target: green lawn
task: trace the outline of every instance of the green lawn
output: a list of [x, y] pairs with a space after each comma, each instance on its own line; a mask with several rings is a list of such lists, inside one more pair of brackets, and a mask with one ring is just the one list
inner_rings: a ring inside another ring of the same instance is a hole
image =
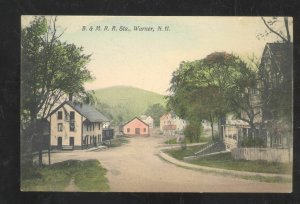
[[[211, 137], [200, 137], [200, 138], [199, 142], [196, 143], [199, 143], [210, 142], [212, 140]], [[175, 138], [165, 141], [165, 144], [180, 144], [181, 142], [177, 143], [176, 138]], [[187, 139], [186, 138], [183, 142], [185, 142], [187, 144], [195, 143], [197, 142], [192, 142]]]
[[195, 153], [199, 151], [204, 145], [200, 145], [198, 146], [194, 146], [188, 147], [187, 145], [186, 149], [182, 150], [184, 149], [169, 150], [165, 152], [170, 155], [171, 155], [171, 156], [180, 160], [183, 160], [184, 157], [193, 155]]
[[[292, 164], [284, 163], [279, 163], [263, 161], [258, 161], [236, 160], [233, 159], [230, 152], [226, 153], [215, 155], [199, 158], [200, 159], [190, 161], [190, 163], [196, 164], [198, 165], [211, 167], [218, 168], [233, 170], [253, 172], [267, 173], [282, 174], [292, 174]], [[183, 160], [183, 157], [192, 155], [195, 151], [191, 148], [184, 150], [173, 150], [166, 152], [170, 155], [180, 160]]]
[[57, 163], [50, 166], [38, 167], [24, 167], [21, 172], [21, 191], [63, 191], [69, 185], [71, 178], [74, 178], [76, 186], [82, 191], [107, 191], [109, 188], [108, 181], [105, 176], [107, 170], [103, 168], [98, 160], [89, 160], [85, 161], [73, 160], [69, 160], [63, 162]]

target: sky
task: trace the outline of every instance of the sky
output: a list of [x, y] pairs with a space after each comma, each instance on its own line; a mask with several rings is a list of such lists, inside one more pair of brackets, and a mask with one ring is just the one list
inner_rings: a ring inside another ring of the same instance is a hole
[[[266, 38], [258, 39], [257, 35], [264, 32], [266, 28], [260, 17], [188, 17], [120, 16], [58, 16], [57, 21], [57, 25], [60, 30], [65, 30], [60, 39], [69, 43], [73, 43], [84, 48], [84, 54], [92, 54], [91, 61], [86, 68], [91, 71], [96, 80], [85, 84], [86, 90], [94, 90], [114, 86], [131, 86], [155, 92], [161, 94], [166, 94], [169, 87], [172, 74], [179, 66], [180, 62], [185, 61], [191, 61], [201, 59], [213, 52], [224, 52], [233, 53], [238, 55], [245, 59], [253, 55], [260, 58], [266, 43], [277, 40], [274, 36], [270, 35]], [[28, 26], [34, 16], [21, 16], [22, 27]], [[134, 26], [146, 27], [154, 30], [146, 31], [134, 31]], [[124, 31], [123, 27], [127, 27], [130, 31]], [[100, 25], [101, 31], [95, 29]], [[157, 31], [160, 25], [162, 31]], [[109, 30], [105, 31], [105, 25]], [[116, 30], [112, 30], [114, 25]], [[92, 27], [92, 32], [88, 29]]]

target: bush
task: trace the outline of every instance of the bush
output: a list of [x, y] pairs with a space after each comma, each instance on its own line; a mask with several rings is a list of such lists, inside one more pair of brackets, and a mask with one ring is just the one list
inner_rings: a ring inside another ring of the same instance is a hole
[[202, 125], [193, 124], [189, 124], [185, 129], [184, 132], [185, 138], [186, 138], [191, 142], [198, 142], [200, 141], [200, 137], [203, 133], [203, 129]]
[[248, 138], [244, 138], [241, 142], [241, 146], [244, 147], [262, 147], [266, 146], [263, 144], [265, 144], [263, 139], [258, 137], [246, 137]]

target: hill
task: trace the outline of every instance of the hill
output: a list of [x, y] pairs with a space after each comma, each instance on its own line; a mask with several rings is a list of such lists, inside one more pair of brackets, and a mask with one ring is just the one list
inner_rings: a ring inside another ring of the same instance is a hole
[[127, 121], [132, 118], [144, 114], [148, 107], [154, 104], [158, 103], [165, 106], [166, 102], [163, 95], [137, 88], [125, 86], [116, 86], [112, 87], [95, 90], [95, 95], [99, 102], [98, 109], [110, 117], [116, 122]]

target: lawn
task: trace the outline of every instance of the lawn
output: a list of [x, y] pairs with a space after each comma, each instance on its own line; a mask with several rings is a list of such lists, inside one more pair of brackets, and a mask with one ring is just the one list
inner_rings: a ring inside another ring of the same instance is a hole
[[[253, 172], [267, 173], [282, 174], [292, 174], [292, 164], [284, 163], [261, 161], [234, 160], [232, 157], [230, 152], [226, 153], [204, 157], [200, 158], [196, 160], [192, 160], [189, 162], [198, 165], [211, 167], [224, 169], [233, 170]], [[190, 148], [185, 150], [173, 150], [166, 152], [170, 155], [180, 160], [183, 160], [183, 157], [192, 155], [195, 151]]]
[[204, 145], [196, 145], [198, 146], [194, 146], [188, 147], [188, 146], [184, 149], [168, 150], [167, 149], [166, 153], [177, 159], [182, 160], [183, 160], [184, 157], [193, 155], [195, 153], [199, 151]]
[[69, 185], [71, 178], [74, 178], [76, 186], [82, 191], [107, 191], [109, 188], [108, 181], [105, 176], [107, 170], [103, 168], [98, 160], [89, 160], [85, 161], [73, 160], [69, 160], [63, 162], [57, 163], [50, 166], [36, 167], [24, 167], [21, 172], [21, 191], [63, 191]]
[[[192, 142], [187, 139], [183, 139], [185, 140], [183, 142], [187, 144], [196, 143], [201, 143], [210, 142], [212, 140], [211, 137], [200, 137], [199, 141], [197, 142]], [[175, 138], [165, 141], [165, 144], [181, 144], [181, 142], [177, 143], [176, 138]]]

